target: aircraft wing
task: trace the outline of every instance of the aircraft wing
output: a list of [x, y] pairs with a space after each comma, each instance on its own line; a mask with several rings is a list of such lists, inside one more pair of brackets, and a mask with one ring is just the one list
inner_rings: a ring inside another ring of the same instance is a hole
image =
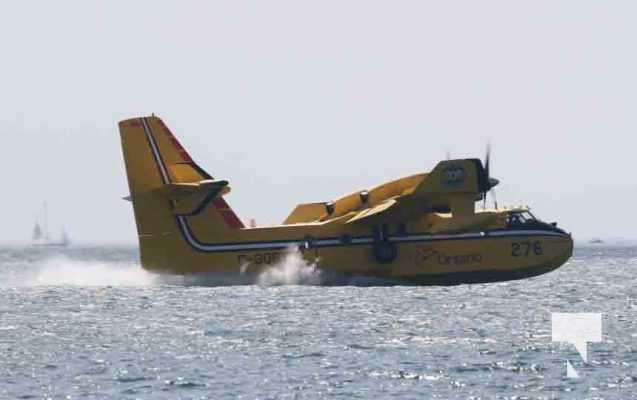
[[372, 217], [381, 215], [389, 210], [389, 209], [394, 208], [398, 205], [398, 201], [395, 199], [389, 199], [373, 207], [365, 209], [359, 212], [345, 223], [350, 223], [361, 222], [367, 220]]
[[309, 203], [307, 204], [302, 204], [298, 205], [286, 219], [283, 223], [284, 225], [289, 224], [311, 222], [319, 220], [325, 211], [325, 203]]
[[371, 219], [378, 220], [407, 220], [429, 212], [445, 213], [452, 212], [458, 217], [473, 215], [476, 200], [494, 184], [489, 182], [482, 164], [479, 159], [459, 159], [442, 161], [428, 174], [415, 175], [406, 179], [390, 182], [379, 187], [383, 192], [392, 193], [393, 197], [372, 201], [346, 223], [354, 223], [367, 221]]

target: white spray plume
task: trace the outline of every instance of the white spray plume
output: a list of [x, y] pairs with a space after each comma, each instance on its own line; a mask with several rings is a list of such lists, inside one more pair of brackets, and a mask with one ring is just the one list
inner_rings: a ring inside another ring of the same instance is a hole
[[97, 261], [88, 261], [76, 260], [65, 257], [56, 257], [42, 261], [35, 266], [34, 275], [24, 281], [24, 286], [53, 286], [57, 285], [80, 286], [148, 286], [161, 283], [159, 277], [142, 269], [138, 263], [124, 263]]
[[286, 250], [281, 261], [273, 265], [268, 267], [258, 275], [256, 283], [260, 285], [321, 285], [321, 271], [316, 264], [307, 262], [303, 257], [300, 251], [297, 247], [291, 247]]

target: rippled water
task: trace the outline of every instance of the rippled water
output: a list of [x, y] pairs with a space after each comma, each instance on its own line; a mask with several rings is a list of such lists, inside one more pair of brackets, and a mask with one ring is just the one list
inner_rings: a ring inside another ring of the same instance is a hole
[[[577, 248], [571, 263], [552, 273], [525, 281], [452, 287], [264, 286], [205, 287], [188, 285], [186, 280], [155, 276], [140, 269], [134, 248], [88, 248], [63, 250], [1, 249], [0, 259], [0, 398], [194, 398], [465, 398], [599, 398], [636, 399], [637, 365], [637, 288], [637, 249], [627, 247]], [[551, 312], [603, 312], [603, 343], [588, 343], [588, 363], [584, 363], [572, 344], [551, 343]], [[291, 282], [289, 278], [308, 275], [307, 269], [296, 275], [287, 270], [273, 273], [261, 283]], [[566, 379], [566, 359], [572, 362], [581, 379]]]

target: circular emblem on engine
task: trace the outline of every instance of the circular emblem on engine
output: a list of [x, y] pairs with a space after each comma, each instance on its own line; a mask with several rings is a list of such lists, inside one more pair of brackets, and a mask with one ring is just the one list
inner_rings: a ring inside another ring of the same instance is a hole
[[457, 166], [453, 166], [446, 167], [443, 172], [443, 183], [446, 187], [451, 188], [459, 188], [464, 182], [467, 178], [467, 173], [463, 167]]

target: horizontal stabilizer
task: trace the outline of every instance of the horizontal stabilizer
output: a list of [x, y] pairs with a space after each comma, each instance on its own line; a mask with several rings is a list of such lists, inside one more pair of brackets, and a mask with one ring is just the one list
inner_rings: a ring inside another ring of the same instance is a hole
[[228, 181], [224, 180], [202, 180], [202, 181], [190, 183], [170, 183], [162, 186], [154, 191], [155, 192], [171, 199], [175, 200], [201, 193], [209, 193], [212, 191], [216, 191], [215, 195], [224, 195], [230, 192], [230, 188], [228, 185]]
[[173, 201], [174, 209], [174, 214], [179, 215], [189, 216], [198, 214], [202, 211], [216, 198], [224, 195], [230, 192], [230, 188], [227, 181], [223, 180], [201, 180], [203, 181], [188, 183], [170, 183], [162, 186], [154, 190], [153, 193], [163, 196]]

